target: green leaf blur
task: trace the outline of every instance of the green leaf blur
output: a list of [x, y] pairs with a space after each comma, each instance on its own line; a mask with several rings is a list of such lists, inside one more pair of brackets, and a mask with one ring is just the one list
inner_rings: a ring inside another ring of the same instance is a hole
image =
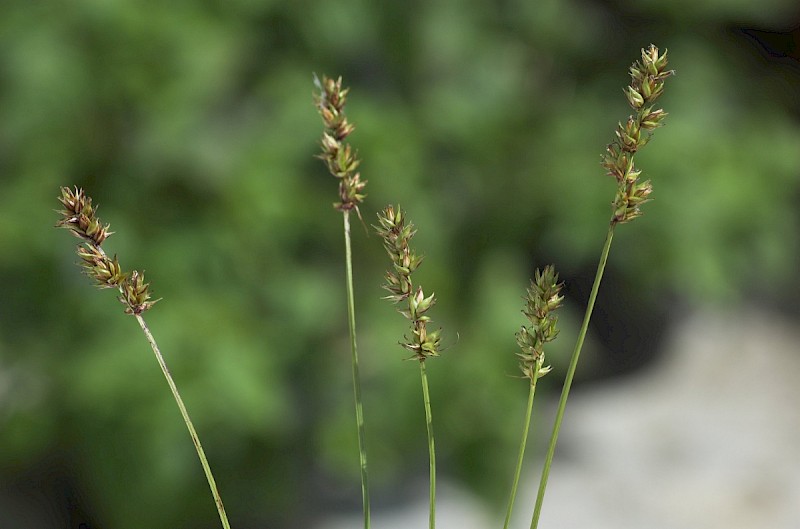
[[[619, 228], [602, 296], [612, 305], [636, 299], [626, 324], [635, 326], [682, 303], [723, 304], [757, 298], [779, 304], [798, 291], [800, 136], [800, 61], [788, 21], [796, 1], [612, 2], [565, 0], [487, 2], [257, 2], [250, 0], [179, 2], [81, 0], [67, 3], [6, 0], [0, 19], [0, 274], [0, 509], [18, 528], [88, 524], [90, 528], [215, 527], [217, 516], [184, 426], [139, 330], [110, 292], [97, 290], [76, 270], [74, 247], [54, 225], [59, 186], [85, 187], [114, 233], [103, 245], [130, 269], [144, 270], [159, 303], [147, 313], [212, 464], [233, 527], [306, 528], [326, 512], [359, 506], [358, 455], [352, 409], [340, 216], [331, 206], [337, 200], [336, 183], [315, 158], [321, 127], [312, 99], [312, 72], [342, 75], [349, 88], [348, 114], [369, 194], [360, 208], [367, 222], [387, 203], [401, 203], [420, 229], [414, 245], [426, 257], [418, 280], [437, 295], [436, 322], [450, 334], [449, 353], [430, 366], [440, 476], [464, 482], [500, 510], [507, 492], [527, 384], [513, 384], [520, 301], [535, 267], [554, 262], [566, 286], [567, 300], [560, 316], [561, 337], [547, 352], [555, 372], [541, 381], [542, 393], [558, 388], [585, 299], [580, 287], [591, 276], [611, 209], [615, 185], [599, 164], [615, 124], [629, 113], [624, 94], [628, 66], [651, 41], [668, 51], [677, 72], [660, 102], [669, 113], [666, 125], [636, 160], [655, 188], [641, 220]], [[418, 378], [409, 375], [396, 342], [406, 325], [381, 299], [385, 257], [380, 240], [354, 225], [354, 263], [364, 408], [375, 497], [404, 499], [412, 480], [428, 472]], [[588, 337], [585, 377], [604, 373], [601, 317]]]

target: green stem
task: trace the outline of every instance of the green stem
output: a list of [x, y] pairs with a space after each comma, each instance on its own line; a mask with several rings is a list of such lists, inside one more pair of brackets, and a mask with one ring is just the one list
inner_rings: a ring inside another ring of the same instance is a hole
[[550, 440], [539, 486], [535, 507], [531, 524], [531, 529], [537, 528], [550, 470], [567, 400], [578, 362], [601, 281], [611, 245], [616, 224], [612, 222], [609, 227], [585, 313], [584, 318], [571, 359], [559, 402], [552, 434]]
[[222, 500], [220, 496], [212, 473], [208, 462], [198, 436], [185, 406], [154, 338], [140, 314], [136, 314], [135, 316], [147, 339], [153, 351], [170, 388], [188, 429], [192, 440], [200, 460], [216, 504], [222, 524], [224, 529], [230, 529], [230, 525], [226, 515]]
[[524, 454], [528, 437], [536, 385], [538, 379], [537, 375], [542, 366], [543, 357], [537, 363], [534, 373], [536, 373], [530, 382], [528, 399], [525, 417], [525, 421], [519, 451], [518, 459], [516, 468], [510, 497], [503, 529], [508, 529], [515, 499], [519, 480], [523, 463]]
[[432, 417], [429, 392], [425, 364], [425, 360], [419, 362], [426, 418], [430, 467], [430, 497], [429, 502], [430, 506], [429, 521], [429, 529], [435, 529], [435, 508], [436, 471], [435, 454], [434, 439], [432, 423]]
[[349, 210], [344, 210], [343, 215], [346, 257], [346, 272], [347, 294], [348, 322], [351, 350], [353, 385], [358, 436], [359, 456], [361, 476], [364, 529], [370, 529], [370, 508], [368, 482], [366, 447], [366, 439], [364, 422], [356, 339], [355, 311], [354, 298], [351, 243], [349, 214]]

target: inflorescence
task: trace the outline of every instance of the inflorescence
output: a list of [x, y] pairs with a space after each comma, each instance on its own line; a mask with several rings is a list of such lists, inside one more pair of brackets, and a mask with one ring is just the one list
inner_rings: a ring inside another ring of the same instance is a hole
[[650, 181], [639, 182], [641, 171], [634, 167], [634, 154], [649, 141], [654, 130], [662, 125], [667, 113], [662, 109], [654, 109], [654, 103], [663, 92], [664, 80], [675, 72], [667, 69], [667, 51], [660, 55], [658, 48], [651, 44], [649, 48], [642, 50], [642, 58], [630, 67], [631, 84], [624, 89], [629, 104], [637, 113], [630, 116], [625, 124], [618, 124], [615, 141], [608, 145], [602, 163], [608, 174], [616, 179], [618, 187], [613, 206], [612, 224], [629, 222], [641, 215], [640, 206], [648, 200], [653, 188]]
[[426, 297], [420, 285], [415, 290], [410, 276], [419, 266], [423, 259], [410, 248], [409, 243], [416, 232], [412, 223], [406, 223], [405, 214], [399, 207], [387, 206], [383, 211], [378, 213], [379, 226], [375, 226], [376, 231], [383, 239], [385, 248], [392, 261], [393, 268], [386, 273], [384, 287], [391, 295], [384, 297], [395, 303], [408, 301], [408, 309], [397, 309], [404, 316], [412, 322], [412, 335], [410, 339], [404, 336], [405, 340], [401, 345], [413, 353], [412, 357], [422, 362], [430, 357], [438, 356], [440, 351], [440, 339], [441, 329], [431, 332], [427, 331], [427, 325], [431, 320], [425, 313], [437, 302], [434, 294]]
[[72, 189], [62, 186], [59, 200], [65, 209], [58, 211], [63, 218], [55, 226], [66, 228], [85, 243], [77, 247], [77, 253], [81, 260], [80, 264], [85, 272], [100, 288], [117, 288], [120, 292], [119, 301], [124, 304], [126, 313], [138, 315], [150, 309], [158, 300], [150, 301], [149, 284], [145, 282], [143, 274], [135, 270], [130, 273], [123, 271], [116, 256], [110, 259], [101, 246], [110, 234], [108, 223], [104, 225], [96, 215], [96, 209], [92, 204], [92, 199], [79, 187]]
[[356, 171], [360, 163], [357, 154], [345, 140], [354, 130], [355, 126], [348, 121], [344, 111], [349, 88], [343, 88], [341, 76], [336, 80], [323, 76], [322, 81], [315, 77], [314, 81], [320, 93], [314, 93], [314, 100], [325, 127], [323, 135], [320, 143], [322, 152], [316, 156], [324, 161], [330, 173], [339, 180], [339, 201], [334, 204], [335, 208], [341, 211], [348, 211], [354, 208], [358, 214], [358, 206], [366, 196], [363, 191], [367, 182], [360, 179], [360, 173]]
[[527, 291], [526, 305], [523, 312], [530, 322], [530, 326], [522, 326], [516, 337], [521, 350], [517, 355], [520, 359], [519, 366], [524, 376], [532, 381], [545, 375], [551, 370], [550, 366], [544, 366], [544, 345], [555, 339], [559, 332], [556, 327], [558, 318], [553, 312], [560, 306], [564, 298], [560, 294], [563, 284], [558, 282], [558, 275], [552, 265], [547, 265], [542, 272], [537, 269]]

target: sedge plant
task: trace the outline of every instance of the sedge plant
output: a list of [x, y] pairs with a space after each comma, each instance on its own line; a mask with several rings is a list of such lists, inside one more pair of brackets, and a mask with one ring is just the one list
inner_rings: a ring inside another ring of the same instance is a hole
[[430, 488], [429, 493], [429, 529], [435, 529], [436, 473], [435, 450], [430, 399], [426, 370], [426, 359], [439, 356], [441, 349], [440, 339], [441, 329], [430, 331], [426, 328], [431, 318], [425, 314], [437, 302], [434, 293], [426, 297], [421, 286], [414, 287], [410, 276], [419, 266], [423, 259], [410, 248], [409, 243], [416, 231], [412, 222], [406, 223], [405, 213], [398, 207], [388, 206], [378, 214], [379, 225], [374, 228], [382, 238], [386, 250], [392, 262], [392, 267], [386, 274], [384, 287], [390, 294], [384, 298], [396, 304], [405, 303], [405, 307], [397, 310], [411, 322], [411, 337], [404, 336], [404, 341], [399, 344], [412, 353], [408, 360], [416, 359], [419, 364], [426, 420], [429, 455]]
[[609, 253], [616, 225], [627, 223], [642, 215], [641, 206], [650, 200], [652, 189], [650, 181], [641, 181], [641, 172], [634, 164], [635, 153], [650, 141], [654, 130], [662, 125], [667, 113], [662, 109], [654, 107], [656, 100], [662, 95], [666, 79], [675, 73], [667, 68], [667, 52], [660, 53], [657, 47], [651, 44], [647, 49], [642, 49], [641, 58], [630, 67], [631, 84], [623, 90], [634, 113], [623, 123], [618, 124], [614, 141], [606, 147], [606, 151], [602, 157], [602, 166], [617, 182], [617, 190], [612, 206], [612, 214], [582, 323], [565, 378], [547, 451], [537, 494], [531, 525], [531, 529], [537, 529], [550, 470], [567, 401]]
[[521, 352], [517, 353], [522, 376], [529, 381], [529, 392], [518, 458], [504, 524], [504, 529], [508, 529], [516, 496], [529, 430], [537, 380], [551, 371], [550, 366], [545, 366], [544, 345], [558, 336], [557, 317], [554, 312], [561, 304], [564, 298], [560, 293], [564, 284], [558, 282], [558, 275], [551, 264], [542, 270], [536, 270], [525, 297], [526, 303], [523, 313], [529, 321], [529, 326], [522, 326], [516, 336]]
[[351, 350], [351, 361], [358, 440], [362, 493], [364, 528], [370, 529], [370, 511], [365, 430], [357, 349], [350, 221], [350, 213], [353, 209], [360, 218], [359, 206], [365, 198], [364, 189], [367, 181], [362, 181], [357, 170], [360, 163], [357, 154], [345, 140], [355, 129], [354, 125], [348, 121], [344, 111], [349, 88], [343, 88], [341, 77], [334, 79], [323, 76], [322, 81], [315, 76], [314, 81], [318, 91], [314, 96], [315, 104], [324, 124], [324, 130], [320, 144], [322, 152], [316, 156], [324, 161], [330, 173], [339, 180], [339, 200], [334, 204], [334, 208], [342, 213], [344, 234], [348, 325]]
[[149, 310], [159, 300], [151, 300], [149, 283], [145, 282], [143, 273], [137, 271], [125, 272], [120, 265], [116, 256], [110, 258], [101, 246], [110, 234], [108, 223], [104, 225], [96, 215], [96, 207], [92, 205], [92, 199], [81, 189], [76, 187], [72, 189], [63, 187], [59, 199], [64, 209], [58, 212], [62, 215], [56, 226], [66, 228], [83, 242], [76, 248], [83, 270], [95, 283], [98, 287], [117, 289], [120, 294], [118, 299], [125, 306], [124, 313], [134, 316], [151, 347], [183, 418], [195, 447], [214, 499], [223, 528], [230, 529], [230, 525], [214, 478], [200, 440], [162, 354], [143, 317], [143, 313]]

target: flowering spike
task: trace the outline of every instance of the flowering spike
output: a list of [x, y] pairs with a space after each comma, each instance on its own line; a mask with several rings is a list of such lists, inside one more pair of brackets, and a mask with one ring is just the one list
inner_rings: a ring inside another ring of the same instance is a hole
[[517, 355], [520, 359], [520, 367], [524, 377], [533, 381], [550, 371], [550, 367], [543, 366], [544, 358], [544, 344], [555, 339], [558, 334], [557, 323], [557, 317], [553, 312], [564, 302], [560, 292], [564, 284], [558, 282], [558, 275], [552, 265], [548, 265], [542, 270], [537, 269], [527, 291], [526, 304], [523, 312], [530, 322], [529, 326], [522, 326], [517, 335], [517, 342], [521, 349]]
[[109, 259], [105, 253], [97, 246], [87, 244], [82, 246], [78, 246], [76, 251], [81, 260], [81, 265], [84, 269], [84, 272], [96, 281], [97, 285], [101, 288], [118, 288], [121, 283], [128, 278], [128, 274], [123, 272], [115, 255], [113, 259]]
[[636, 113], [630, 116], [624, 125], [620, 123], [616, 129], [614, 142], [606, 147], [606, 152], [602, 157], [602, 167], [617, 181], [618, 187], [612, 207], [613, 211], [611, 223], [626, 223], [642, 215], [640, 206], [649, 200], [652, 189], [650, 182], [638, 183], [641, 171], [636, 169], [633, 162], [634, 154], [649, 142], [652, 132], [662, 125], [667, 113], [660, 109], [654, 110], [653, 104], [663, 92], [664, 80], [675, 73], [671, 70], [666, 70], [667, 62], [667, 51], [660, 55], [658, 48], [651, 44], [647, 49], [642, 49], [642, 58], [630, 67], [631, 83], [624, 90], [627, 100]]
[[134, 270], [126, 280], [122, 282], [120, 289], [121, 293], [119, 300], [127, 307], [124, 311], [128, 314], [137, 315], [150, 309], [156, 303], [161, 299], [150, 301], [149, 284], [145, 282], [143, 273]]
[[59, 200], [65, 209], [59, 211], [61, 218], [55, 226], [67, 228], [76, 236], [84, 240], [84, 244], [78, 246], [76, 252], [80, 260], [80, 264], [87, 275], [93, 279], [100, 288], [117, 288], [120, 292], [119, 300], [126, 305], [125, 313], [138, 315], [152, 307], [158, 300], [150, 301], [149, 284], [144, 282], [143, 275], [136, 271], [129, 273], [123, 271], [116, 256], [109, 258], [101, 245], [112, 232], [108, 231], [109, 225], [103, 225], [96, 216], [96, 208], [92, 206], [92, 199], [79, 187], [72, 189], [62, 186]]
[[408, 244], [416, 232], [412, 223], [405, 221], [405, 214], [399, 206], [395, 209], [391, 204], [378, 214], [378, 225], [374, 227], [384, 242], [384, 247], [392, 262], [393, 268], [386, 275], [386, 282], [382, 287], [391, 293], [384, 298], [396, 303], [407, 301], [407, 308], [397, 309], [401, 314], [412, 322], [412, 332], [410, 337], [404, 336], [405, 342], [401, 342], [402, 346], [413, 353], [412, 357], [422, 362], [427, 358], [439, 355], [441, 329], [428, 333], [427, 324], [432, 320], [425, 314], [436, 302], [435, 294], [426, 297], [422, 287], [417, 286], [415, 290], [411, 278], [411, 273], [416, 270], [422, 261], [422, 257], [415, 254]]
[[322, 152], [316, 156], [324, 161], [330, 173], [339, 180], [339, 201], [334, 204], [335, 208], [341, 211], [348, 211], [355, 208], [358, 213], [358, 206], [366, 196], [363, 191], [367, 182], [361, 180], [361, 176], [356, 170], [360, 163], [357, 154], [345, 140], [355, 129], [354, 125], [348, 122], [344, 109], [349, 89], [342, 87], [342, 78], [334, 79], [323, 76], [322, 81], [314, 75], [314, 83], [319, 92], [314, 94], [314, 101], [325, 127], [320, 144]]
[[103, 225], [96, 216], [96, 209], [92, 205], [92, 201], [81, 188], [75, 187], [74, 190], [66, 187], [61, 187], [61, 196], [57, 198], [65, 208], [59, 212], [62, 217], [55, 226], [69, 229], [76, 237], [81, 238], [94, 244], [100, 246], [112, 232], [108, 231], [109, 225]]

